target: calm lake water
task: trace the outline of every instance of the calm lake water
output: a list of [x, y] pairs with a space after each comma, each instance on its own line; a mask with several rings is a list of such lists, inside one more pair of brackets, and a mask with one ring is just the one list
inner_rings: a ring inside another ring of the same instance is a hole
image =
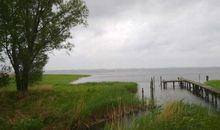
[[[138, 85], [138, 95], [141, 96], [141, 91], [143, 87], [144, 91], [144, 94], [146, 98], [150, 98], [150, 89], [149, 89], [151, 77], [155, 77], [156, 82], [155, 89], [155, 98], [157, 102], [158, 105], [164, 104], [164, 103], [176, 100], [182, 100], [189, 103], [195, 103], [209, 106], [211, 109], [211, 105], [200, 98], [195, 96], [191, 93], [183, 89], [181, 89], [176, 85], [177, 86], [174, 91], [171, 83], [167, 90], [161, 90], [160, 85], [160, 76], [162, 76], [162, 78], [166, 80], [177, 79], [177, 77], [182, 77], [196, 81], [200, 82], [204, 82], [205, 80], [206, 75], [208, 75], [210, 80], [219, 79], [220, 79], [220, 68], [167, 68], [165, 69], [123, 69], [101, 70], [69, 70], [51, 71], [47, 71], [44, 73], [51, 74], [81, 74], [92, 75], [89, 77], [82, 78], [72, 83], [98, 82], [105, 81], [115, 81], [132, 82], [136, 82]], [[219, 106], [218, 107], [220, 108], [219, 100], [218, 102]]]

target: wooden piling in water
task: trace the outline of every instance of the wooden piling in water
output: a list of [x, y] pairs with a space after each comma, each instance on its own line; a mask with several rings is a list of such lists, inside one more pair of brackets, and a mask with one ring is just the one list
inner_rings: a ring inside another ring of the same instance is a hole
[[175, 89], [175, 82], [173, 82], [173, 89]]
[[208, 90], [205, 90], [205, 100], [208, 101], [209, 101], [209, 94]]
[[144, 105], [144, 88], [142, 88], [142, 102]]
[[215, 102], [214, 104], [217, 108], [217, 95], [215, 93], [215, 97], [214, 95], [215, 99]]
[[211, 101], [214, 105], [214, 96], [215, 95], [211, 94]]
[[151, 78], [150, 87], [150, 91], [151, 99], [154, 100], [154, 82], [155, 84], [154, 78]]

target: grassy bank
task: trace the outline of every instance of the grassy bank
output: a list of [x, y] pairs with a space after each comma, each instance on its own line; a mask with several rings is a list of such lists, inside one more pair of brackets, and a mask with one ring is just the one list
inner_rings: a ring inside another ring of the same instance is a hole
[[220, 128], [220, 118], [219, 114], [213, 111], [212, 111], [205, 107], [197, 105], [182, 103], [184, 102], [174, 102], [166, 104], [163, 108], [155, 110], [146, 114], [142, 116], [136, 120], [129, 126], [127, 124], [119, 123], [109, 124], [111, 125], [106, 126], [105, 130], [219, 130]]
[[137, 90], [137, 85], [134, 83], [106, 82], [100, 83], [89, 83], [74, 85], [70, 84], [71, 81], [78, 79], [83, 76], [75, 75], [44, 75], [43, 80], [39, 83], [30, 88], [29, 94], [24, 98], [18, 100], [15, 89], [15, 84], [13, 79], [9, 87], [0, 89], [0, 129], [21, 129], [25, 130], [27, 129], [36, 130], [41, 128], [46, 130], [57, 129], [57, 130], [74, 128], [77, 129], [88, 126], [94, 122], [100, 119], [106, 119], [111, 118], [114, 114], [118, 112], [125, 107], [129, 109], [135, 108], [139, 103], [138, 99], [133, 92]]
[[220, 89], [220, 80], [212, 80], [205, 82], [205, 84], [215, 88]]

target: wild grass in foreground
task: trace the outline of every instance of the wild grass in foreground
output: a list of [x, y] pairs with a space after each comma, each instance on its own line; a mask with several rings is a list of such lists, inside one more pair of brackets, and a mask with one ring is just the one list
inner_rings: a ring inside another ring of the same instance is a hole
[[75, 75], [44, 75], [43, 80], [39, 83], [30, 88], [30, 90], [27, 96], [21, 99], [17, 99], [14, 82], [12, 79], [10, 86], [0, 89], [0, 130], [11, 130], [9, 129], [18, 130], [34, 130], [43, 129], [48, 130], [55, 129], [59, 130], [64, 129], [78, 129], [87, 127], [94, 122], [100, 119], [106, 119], [111, 118], [111, 116], [118, 112], [125, 107], [129, 110], [138, 106], [140, 102], [136, 96], [133, 92], [137, 89], [137, 85], [134, 83], [106, 82], [98, 83], [89, 83], [74, 85], [69, 83], [78, 79], [83, 76]]
[[205, 84], [215, 88], [220, 89], [220, 80], [212, 80], [205, 82]]
[[145, 115], [142, 116], [133, 122], [132, 122], [130, 126], [123, 123], [119, 124], [121, 123], [110, 124], [106, 126], [105, 130], [220, 130], [220, 117], [218, 113], [214, 112], [203, 106], [192, 104], [186, 104], [181, 101], [179, 102], [174, 102], [166, 104], [161, 110], [155, 110], [150, 112]]

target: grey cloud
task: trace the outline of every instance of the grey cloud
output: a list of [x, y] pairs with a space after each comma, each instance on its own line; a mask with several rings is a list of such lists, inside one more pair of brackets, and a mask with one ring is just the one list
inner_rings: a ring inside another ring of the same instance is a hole
[[[72, 30], [72, 34], [74, 35], [74, 39], [69, 40], [76, 45], [76, 46], [70, 56], [67, 55], [63, 52], [55, 52], [55, 56], [51, 55], [49, 63], [46, 67], [46, 69], [61, 69], [106, 68], [155, 67], [165, 67], [174, 66], [178, 67], [191, 66], [219, 66], [220, 62], [216, 61], [220, 58], [219, 52], [220, 46], [219, 42], [220, 40], [220, 1], [218, 0], [86, 0], [90, 13], [88, 21], [89, 25], [87, 28], [79, 27]], [[203, 60], [208, 61], [204, 64], [201, 64]], [[58, 62], [62, 60], [65, 62], [60, 63]]]

